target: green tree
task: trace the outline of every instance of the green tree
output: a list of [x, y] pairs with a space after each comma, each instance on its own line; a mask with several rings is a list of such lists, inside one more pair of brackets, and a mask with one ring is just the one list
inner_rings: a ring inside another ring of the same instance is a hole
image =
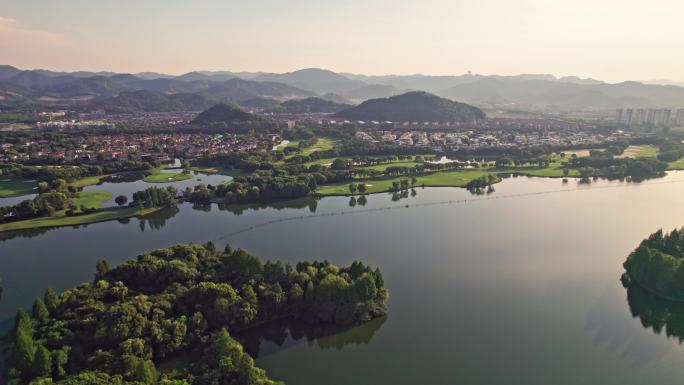
[[48, 288], [45, 292], [43, 300], [47, 308], [50, 313], [54, 312], [57, 308], [59, 304], [59, 299], [57, 295], [53, 289], [52, 288]]
[[157, 376], [156, 369], [154, 363], [150, 360], [139, 360], [134, 370], [133, 374], [132, 379], [147, 384], [151, 384], [155, 383]]
[[106, 260], [99, 260], [96, 264], [96, 280], [98, 280], [104, 277], [111, 269], [109, 262]]
[[33, 318], [40, 322], [44, 321], [49, 318], [49, 312], [47, 307], [42, 299], [38, 298], [34, 302], [32, 310], [32, 314]]
[[36, 350], [33, 338], [33, 330], [30, 318], [22, 309], [19, 309], [15, 321], [14, 341], [12, 345], [10, 362], [17, 371], [16, 376], [25, 379], [30, 379], [31, 371], [33, 364]]
[[50, 351], [46, 348], [43, 345], [39, 344], [36, 349], [35, 356], [33, 364], [32, 375], [35, 377], [52, 377], [52, 357]]
[[348, 187], [351, 194], [355, 194], [357, 190], [357, 184], [353, 183], [350, 183]]
[[115, 198], [116, 205], [122, 206], [125, 205], [128, 201], [128, 197], [124, 195], [120, 195]]

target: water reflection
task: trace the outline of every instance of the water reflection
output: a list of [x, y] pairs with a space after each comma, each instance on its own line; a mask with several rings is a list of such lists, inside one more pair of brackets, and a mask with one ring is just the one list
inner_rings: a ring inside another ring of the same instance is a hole
[[677, 340], [681, 344], [684, 340], [684, 303], [675, 301], [666, 300], [651, 293], [635, 284], [627, 284], [627, 298], [631, 314], [634, 318], [638, 318], [644, 328], [653, 330], [657, 334], [663, 334], [669, 338]]
[[[168, 223], [166, 222], [180, 212], [179, 207], [170, 207], [153, 213], [144, 217], [140, 218], [139, 225], [141, 231], [144, 232], [146, 227], [150, 230], [161, 230]], [[125, 219], [130, 221], [130, 218]], [[127, 223], [126, 221], [121, 223]]]
[[293, 319], [287, 319], [271, 323], [249, 330], [240, 337], [246, 352], [255, 358], [262, 357], [305, 342], [310, 346], [315, 346], [322, 350], [332, 349], [340, 351], [347, 345], [362, 345], [367, 344], [386, 322], [387, 317], [381, 317], [351, 328], [325, 324], [311, 324]]
[[225, 204], [218, 204], [219, 210], [226, 211], [239, 216], [247, 211], [256, 211], [270, 209], [280, 210], [289, 209], [304, 209], [308, 208], [309, 212], [315, 213], [318, 205], [318, 199], [310, 197], [304, 198], [289, 201], [266, 203], [234, 204], [229, 205]]

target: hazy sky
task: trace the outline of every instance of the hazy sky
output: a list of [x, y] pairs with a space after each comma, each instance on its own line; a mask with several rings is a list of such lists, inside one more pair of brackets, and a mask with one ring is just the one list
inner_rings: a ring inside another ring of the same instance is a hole
[[469, 70], [483, 74], [547, 73], [597, 78], [609, 81], [661, 79], [684, 80], [684, 1], [676, 0], [305, 0], [0, 0], [0, 62], [24, 68], [44, 68], [58, 70], [110, 70], [122, 72], [156, 71], [175, 74], [196, 70], [215, 70], [284, 72], [307, 67], [317, 67], [346, 72], [373, 74], [460, 74]]

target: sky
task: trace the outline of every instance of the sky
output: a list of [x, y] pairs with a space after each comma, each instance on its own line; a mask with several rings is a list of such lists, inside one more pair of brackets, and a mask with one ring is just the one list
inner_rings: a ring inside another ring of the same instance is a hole
[[684, 2], [680, 0], [439, 0], [33, 0], [0, 0], [0, 64], [9, 64], [24, 69], [40, 68], [64, 71], [101, 70], [132, 73], [149, 71], [178, 74], [196, 70], [215, 70], [285, 72], [312, 67], [369, 75], [402, 74], [456, 75], [466, 73], [511, 75], [525, 73], [548, 73], [560, 76], [573, 75], [610, 81], [666, 79], [684, 81]]

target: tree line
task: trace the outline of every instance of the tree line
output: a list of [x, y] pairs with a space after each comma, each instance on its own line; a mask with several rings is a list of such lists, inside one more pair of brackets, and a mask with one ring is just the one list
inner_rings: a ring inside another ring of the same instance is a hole
[[28, 166], [16, 163], [0, 164], [0, 176], [11, 176], [24, 179], [33, 179], [41, 181], [52, 181], [58, 179], [62, 179], [70, 181], [90, 176], [119, 173], [130, 171], [143, 171], [148, 170], [153, 167], [150, 163], [130, 160], [121, 160], [113, 162], [96, 165], [77, 165], [71, 166], [49, 167]]
[[[233, 337], [258, 325], [278, 319], [296, 318], [314, 324], [350, 325], [386, 315], [385, 303], [388, 295], [381, 272], [358, 261], [342, 268], [327, 262], [301, 262], [293, 266], [279, 261], [266, 263], [245, 251], [228, 246], [219, 252], [212, 243], [174, 246], [153, 251], [113, 268], [105, 261], [98, 262], [94, 281], [58, 294], [49, 288], [43, 297], [36, 300], [30, 314], [20, 309], [16, 315], [14, 328], [9, 337], [10, 345], [5, 370], [11, 384], [61, 385], [137, 384], [189, 385], [240, 384], [273, 384]], [[173, 361], [173, 370], [159, 370]]]

